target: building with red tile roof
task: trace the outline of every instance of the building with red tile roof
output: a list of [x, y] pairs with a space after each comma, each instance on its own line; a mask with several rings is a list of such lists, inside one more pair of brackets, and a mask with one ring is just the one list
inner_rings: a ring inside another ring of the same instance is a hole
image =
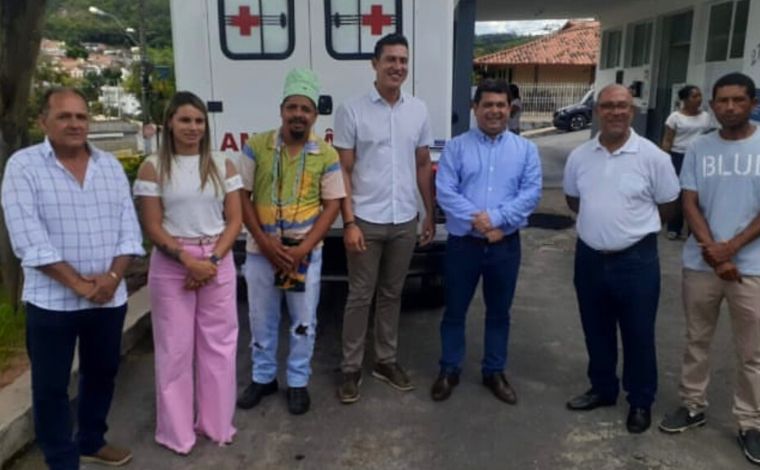
[[526, 43], [476, 58], [474, 62], [474, 69], [482, 76], [503, 78], [511, 82], [522, 83], [594, 83], [600, 44], [600, 24], [596, 21], [575, 21], [571, 20], [556, 32]]

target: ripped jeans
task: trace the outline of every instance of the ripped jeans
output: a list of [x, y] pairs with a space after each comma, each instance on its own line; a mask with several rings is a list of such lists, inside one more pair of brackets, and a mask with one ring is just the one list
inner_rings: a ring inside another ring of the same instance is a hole
[[322, 257], [322, 248], [312, 250], [311, 261], [307, 270], [305, 292], [286, 292], [274, 286], [274, 268], [263, 255], [248, 253], [244, 269], [245, 277], [247, 281], [252, 358], [252, 380], [258, 383], [269, 383], [277, 377], [277, 352], [282, 299], [284, 294], [291, 320], [289, 331], [289, 352], [287, 362], [287, 383], [289, 387], [303, 387], [307, 386], [311, 370], [310, 364], [314, 348], [317, 319], [316, 314], [319, 300]]

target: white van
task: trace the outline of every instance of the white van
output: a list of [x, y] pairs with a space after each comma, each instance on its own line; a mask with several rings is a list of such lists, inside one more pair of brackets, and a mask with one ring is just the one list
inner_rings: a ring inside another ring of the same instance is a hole
[[[321, 83], [320, 114], [314, 129], [328, 142], [332, 141], [333, 108], [349, 98], [366, 93], [373, 84], [374, 74], [370, 61], [376, 40], [390, 32], [403, 33], [410, 42], [409, 74], [403, 90], [420, 98], [427, 104], [435, 141], [433, 160], [451, 134], [452, 118], [453, 32], [456, 0], [172, 0], [171, 8], [177, 89], [192, 91], [207, 101], [209, 110], [212, 141], [215, 150], [237, 152], [251, 134], [280, 126], [279, 108], [284, 77], [294, 67], [308, 67], [315, 71]], [[323, 272], [324, 280], [344, 279], [345, 275], [345, 259], [340, 228], [330, 232], [326, 241]], [[416, 252], [409, 275], [438, 274], [440, 270], [445, 233], [441, 225], [437, 241], [432, 247]], [[439, 284], [437, 276], [431, 276], [432, 284]]]

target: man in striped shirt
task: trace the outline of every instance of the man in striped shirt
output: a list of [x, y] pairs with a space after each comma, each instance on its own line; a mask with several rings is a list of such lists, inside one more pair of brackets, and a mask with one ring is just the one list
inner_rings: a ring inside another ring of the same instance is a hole
[[[88, 144], [88, 109], [85, 97], [78, 90], [63, 88], [49, 90], [44, 97], [39, 122], [46, 135], [45, 142], [18, 151], [7, 162], [2, 185], [2, 206], [14, 252], [21, 262], [25, 277], [22, 299], [25, 303], [27, 319], [27, 347], [31, 362], [33, 407], [36, 436], [50, 469], [78, 468], [79, 460], [121, 465], [131, 460], [131, 452], [107, 444], [104, 437], [119, 362], [121, 336], [126, 309], [127, 296], [124, 273], [132, 256], [143, 254], [141, 235], [130, 193], [129, 183], [119, 162], [111, 155]], [[77, 338], [79, 342], [80, 377], [77, 437], [72, 439], [72, 426], [67, 390]]]

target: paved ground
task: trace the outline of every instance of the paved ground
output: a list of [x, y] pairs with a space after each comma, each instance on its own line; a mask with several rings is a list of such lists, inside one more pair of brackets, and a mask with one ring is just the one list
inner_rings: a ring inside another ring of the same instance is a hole
[[[753, 468], [738, 451], [730, 405], [734, 358], [725, 314], [715, 343], [708, 426], [680, 436], [667, 436], [653, 429], [640, 436], [629, 435], [623, 426], [627, 408], [622, 398], [617, 407], [578, 414], [565, 410], [564, 401], [587, 388], [585, 376], [586, 356], [571, 279], [575, 231], [523, 230], [523, 263], [513, 309], [508, 373], [519, 395], [517, 407], [498, 402], [479, 382], [478, 365], [482, 348], [483, 306], [479, 293], [473, 303], [468, 320], [468, 352], [461, 384], [448, 402], [434, 403], [429, 398], [429, 387], [437, 371], [439, 310], [420, 307], [424, 294], [409, 286], [401, 322], [400, 361], [407, 367], [418, 389], [403, 394], [365, 375], [361, 401], [351, 406], [340, 405], [334, 395], [340, 354], [340, 289], [325, 289], [311, 387], [314, 409], [300, 418], [288, 415], [283, 393], [266, 399], [257, 409], [236, 413], [237, 436], [233, 445], [222, 449], [202, 439], [189, 457], [179, 457], [153, 443], [154, 407], [152, 346], [148, 338], [123, 360], [108, 435], [112, 441], [129, 445], [135, 453], [134, 469], [488, 469], [684, 469], [705, 470]], [[677, 404], [676, 384], [683, 341], [683, 321], [680, 305], [680, 243], [660, 240], [663, 275], [663, 291], [658, 320], [658, 347], [661, 387], [653, 413], [656, 420]], [[242, 304], [238, 365], [241, 389], [249, 377], [247, 318]], [[34, 447], [9, 467], [14, 470], [44, 469], [40, 452]], [[546, 190], [541, 211], [563, 212], [561, 192]]]

